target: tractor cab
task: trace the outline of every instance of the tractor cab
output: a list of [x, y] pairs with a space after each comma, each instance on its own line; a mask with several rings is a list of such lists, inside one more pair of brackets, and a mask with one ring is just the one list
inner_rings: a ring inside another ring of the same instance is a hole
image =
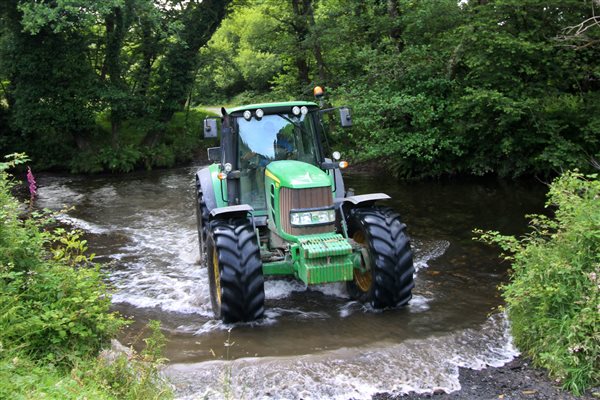
[[[332, 155], [333, 160], [326, 157], [323, 143], [327, 143], [321, 118], [324, 113], [339, 110], [342, 127], [352, 126], [348, 107], [322, 109], [314, 102], [297, 101], [277, 103], [255, 104], [221, 110], [220, 146], [208, 149], [209, 157], [213, 164], [198, 171], [196, 175], [197, 215], [201, 262], [207, 264], [212, 305], [215, 316], [228, 322], [247, 321], [260, 318], [264, 311], [264, 276], [292, 276], [308, 285], [345, 281], [349, 295], [356, 300], [370, 303], [375, 309], [407, 304], [411, 297], [414, 269], [409, 241], [398, 215], [389, 208], [376, 206], [375, 202], [390, 199], [386, 194], [376, 193], [356, 196], [346, 192], [340, 170], [347, 165], [335, 151]], [[205, 137], [217, 137], [217, 119], [207, 119], [204, 123]]]
[[251, 206], [256, 210], [266, 210], [265, 190], [264, 180], [266, 168], [272, 161], [295, 160], [317, 166], [323, 158], [321, 149], [319, 145], [317, 128], [318, 124], [318, 107], [312, 103], [287, 103], [276, 107], [264, 105], [260, 105], [232, 110], [230, 114], [232, 121], [232, 128], [236, 135], [238, 149], [236, 163], [240, 173], [240, 202]]

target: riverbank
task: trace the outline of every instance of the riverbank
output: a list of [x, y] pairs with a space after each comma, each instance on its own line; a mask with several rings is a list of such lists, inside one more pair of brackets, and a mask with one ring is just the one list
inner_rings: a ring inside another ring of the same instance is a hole
[[568, 392], [561, 389], [559, 385], [547, 376], [546, 371], [532, 366], [528, 358], [518, 357], [501, 367], [495, 368], [491, 367], [481, 370], [476, 370], [460, 368], [459, 372], [460, 390], [450, 393], [417, 394], [413, 393], [397, 396], [392, 396], [388, 394], [379, 394], [374, 396], [373, 400], [415, 400], [419, 399], [452, 400], [464, 399], [477, 400], [506, 399], [551, 400], [559, 399], [564, 400], [588, 400], [600, 398], [600, 387], [589, 390], [582, 396], [575, 396]]

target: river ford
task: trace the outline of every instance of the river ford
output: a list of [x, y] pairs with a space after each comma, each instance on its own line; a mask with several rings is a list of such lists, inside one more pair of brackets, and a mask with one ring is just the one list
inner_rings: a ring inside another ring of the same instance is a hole
[[164, 353], [169, 361], [164, 371], [181, 398], [367, 399], [380, 392], [401, 393], [459, 389], [458, 366], [477, 368], [505, 364], [516, 355], [504, 316], [496, 310], [502, 303], [496, 287], [506, 280], [507, 264], [499, 262], [497, 250], [471, 240], [474, 227], [510, 233], [522, 232], [527, 222], [523, 215], [542, 210], [545, 188], [542, 184], [487, 180], [390, 184], [384, 177], [371, 173], [347, 173], [346, 184], [358, 193], [385, 192], [394, 198], [387, 203], [400, 213], [412, 239], [416, 268], [414, 296], [409, 307], [379, 312], [349, 300], [342, 283], [308, 288], [295, 281], [269, 280], [265, 283], [267, 312], [264, 320], [249, 324], [226, 325], [212, 318], [206, 268], [200, 266], [194, 205], [194, 167], [116, 176], [40, 176], [38, 206], [58, 210], [70, 205], [76, 208], [61, 214], [61, 220], [87, 232], [90, 248], [107, 266], [108, 276], [115, 289], [114, 308], [135, 321], [120, 339], [125, 343], [133, 342], [149, 319], [159, 319], [169, 342]]

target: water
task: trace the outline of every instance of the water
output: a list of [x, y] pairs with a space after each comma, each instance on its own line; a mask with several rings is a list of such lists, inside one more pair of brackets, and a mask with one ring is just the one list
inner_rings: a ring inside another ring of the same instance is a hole
[[38, 206], [60, 210], [65, 204], [76, 208], [61, 215], [62, 220], [87, 231], [91, 249], [100, 260], [108, 263], [110, 281], [115, 288], [113, 299], [115, 309], [135, 320], [121, 338], [123, 342], [139, 344], [140, 332], [149, 319], [159, 319], [169, 340], [165, 355], [170, 361], [165, 373], [173, 382], [181, 398], [241, 398], [369, 398], [377, 392], [403, 393], [410, 391], [458, 390], [458, 366], [481, 368], [487, 365], [500, 365], [515, 356], [504, 317], [494, 312], [501, 303], [496, 287], [506, 280], [507, 266], [499, 261], [495, 250], [471, 240], [473, 228], [494, 229], [507, 233], [521, 232], [526, 224], [524, 214], [541, 211], [545, 187], [540, 184], [487, 181], [432, 182], [388, 185], [382, 177], [365, 174], [348, 175], [345, 182], [358, 193], [385, 192], [394, 198], [388, 204], [400, 212], [412, 238], [417, 268], [413, 301], [407, 308], [379, 312], [349, 300], [342, 283], [308, 288], [299, 282], [270, 280], [265, 283], [267, 316], [262, 321], [248, 324], [228, 325], [212, 319], [206, 269], [199, 265], [194, 203], [194, 168], [132, 174], [120, 177], [106, 176], [83, 177], [61, 176], [41, 176]]

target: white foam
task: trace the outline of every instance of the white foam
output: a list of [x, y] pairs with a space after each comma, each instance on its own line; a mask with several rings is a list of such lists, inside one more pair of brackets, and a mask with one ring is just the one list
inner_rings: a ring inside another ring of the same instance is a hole
[[[375, 393], [388, 392], [394, 396], [413, 391], [419, 393], [431, 393], [438, 390], [450, 392], [460, 389], [458, 378], [458, 367], [479, 368], [489, 365], [498, 366], [510, 361], [516, 354], [507, 330], [506, 318], [502, 315], [494, 315], [479, 329], [469, 329], [444, 336], [410, 340], [397, 344], [380, 343], [364, 348], [345, 348], [322, 353], [291, 357], [246, 358], [230, 361], [211, 361], [194, 364], [174, 364], [166, 367], [164, 373], [174, 384], [178, 399], [195, 399], [210, 395], [210, 398], [297, 399], [370, 399]], [[235, 342], [235, 332], [231, 338]]]
[[94, 234], [106, 234], [111, 232], [112, 228], [110, 227], [103, 227], [99, 225], [86, 221], [82, 219], [73, 217], [65, 214], [58, 214], [56, 217], [57, 220], [61, 222], [69, 225], [75, 228], [80, 229], [86, 232]]
[[427, 268], [429, 262], [442, 256], [446, 252], [450, 245], [450, 242], [446, 240], [439, 240], [435, 241], [429, 241], [425, 242], [413, 241], [414, 254], [414, 262], [415, 272], [418, 272], [420, 269]]
[[307, 286], [303, 283], [299, 281], [283, 280], [266, 280], [264, 285], [265, 293], [265, 298], [271, 300], [281, 299], [289, 297], [293, 292], [303, 292], [307, 290]]
[[310, 286], [310, 290], [317, 291], [329, 296], [332, 296], [342, 298], [350, 298], [346, 290], [346, 286], [345, 282], [335, 282], [337, 283], [332, 283], [316, 285]]
[[339, 307], [339, 316], [342, 318], [346, 318], [359, 311], [365, 312], [366, 310], [365, 306], [361, 303], [356, 301], [351, 301]]
[[59, 209], [77, 205], [85, 198], [85, 195], [78, 192], [69, 187], [66, 182], [57, 181], [49, 184], [41, 184], [38, 190], [36, 201], [36, 206], [43, 208], [48, 208], [57, 211]]
[[430, 309], [429, 302], [432, 300], [422, 295], [413, 295], [413, 296], [408, 305], [408, 307], [411, 313], [417, 313], [424, 312]]

